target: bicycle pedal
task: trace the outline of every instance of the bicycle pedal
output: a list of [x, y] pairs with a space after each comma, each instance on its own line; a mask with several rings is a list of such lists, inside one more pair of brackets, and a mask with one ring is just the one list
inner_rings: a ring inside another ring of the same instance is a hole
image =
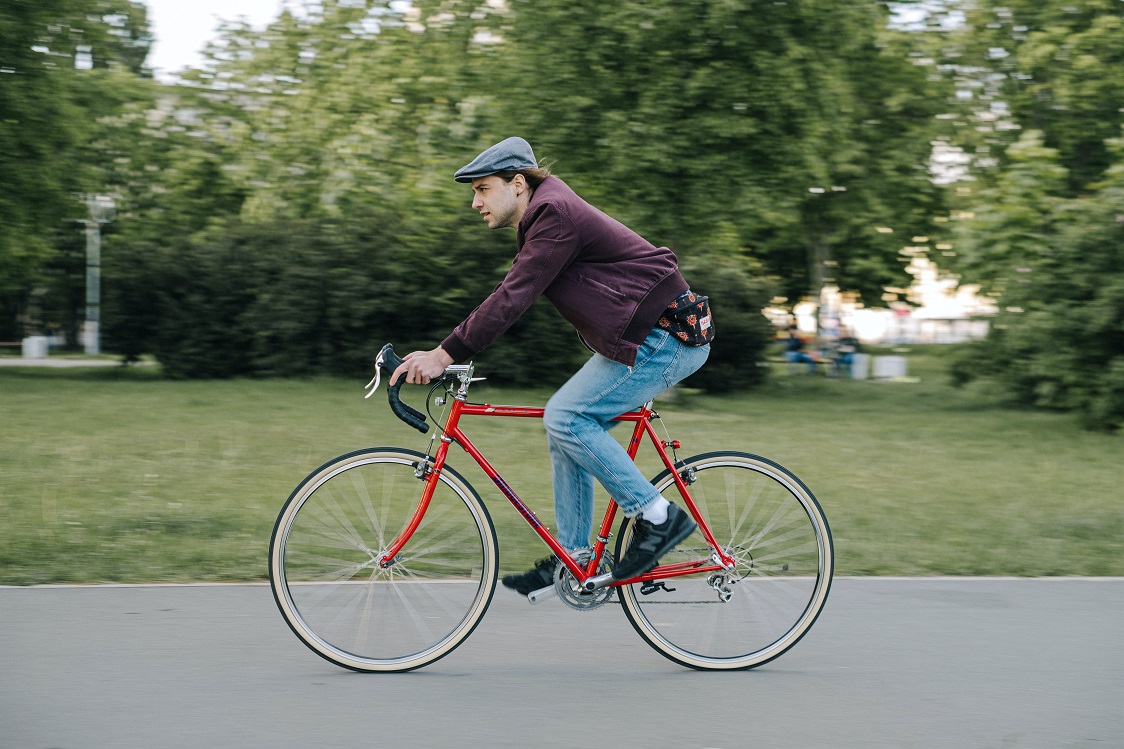
[[673, 592], [677, 589], [666, 587], [665, 583], [661, 581], [662, 582], [649, 582], [643, 584], [640, 591], [642, 595], [649, 595], [661, 589], [665, 592]]
[[557, 594], [556, 588], [553, 585], [530, 592], [527, 596], [528, 601], [532, 604], [535, 604], [545, 599]]

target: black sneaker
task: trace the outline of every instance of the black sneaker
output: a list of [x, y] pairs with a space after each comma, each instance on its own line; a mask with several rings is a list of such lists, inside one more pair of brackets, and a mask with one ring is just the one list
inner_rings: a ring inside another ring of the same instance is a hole
[[554, 574], [560, 562], [559, 558], [553, 555], [536, 562], [534, 568], [521, 574], [505, 576], [502, 580], [504, 586], [524, 595], [554, 585]]
[[642, 518], [638, 519], [632, 540], [628, 550], [613, 570], [613, 578], [619, 581], [635, 577], [655, 567], [661, 557], [694, 532], [697, 526], [693, 519], [676, 505], [671, 504], [668, 509], [668, 517], [664, 523], [657, 525]]

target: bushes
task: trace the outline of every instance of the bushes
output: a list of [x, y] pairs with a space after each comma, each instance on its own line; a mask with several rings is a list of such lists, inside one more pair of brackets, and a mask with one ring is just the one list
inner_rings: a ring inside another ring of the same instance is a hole
[[[481, 302], [505, 273], [515, 249], [512, 235], [503, 232], [485, 233], [455, 217], [442, 227], [371, 221], [363, 225], [323, 222], [250, 224], [236, 220], [216, 224], [195, 237], [179, 239], [165, 246], [121, 241], [113, 250], [114, 265], [106, 285], [106, 347], [134, 358], [147, 350], [155, 355], [170, 378], [278, 377], [320, 374], [361, 377], [369, 373], [374, 354], [388, 340], [402, 352], [434, 346]], [[698, 257], [684, 268], [694, 287], [711, 296], [719, 332], [709, 364], [691, 379], [690, 385], [714, 391], [758, 383], [765, 370], [756, 366], [772, 333], [760, 310], [770, 298], [766, 283], [755, 278], [743, 259]], [[475, 359], [492, 382], [528, 386], [561, 384], [589, 355], [571, 328], [545, 300], [540, 300], [494, 345]]]
[[772, 325], [762, 313], [773, 295], [772, 282], [754, 273], [752, 262], [740, 257], [701, 256], [684, 263], [683, 271], [693, 290], [709, 296], [716, 330], [716, 335], [707, 364], [683, 384], [713, 392], [721, 392], [758, 385], [763, 381], [768, 370], [759, 364], [764, 363], [766, 348], [772, 341], [774, 333]]
[[1067, 306], [1052, 305], [1052, 309], [1003, 314], [985, 341], [965, 348], [953, 361], [951, 371], [954, 383], [963, 384], [978, 378], [992, 379], [1005, 388], [1012, 401], [1024, 405], [1060, 411], [1075, 411], [1088, 429], [1114, 431], [1124, 424], [1124, 351], [1121, 346], [1119, 323], [1116, 335], [1103, 335], [1092, 320], [1097, 314], [1095, 305], [1072, 304]]

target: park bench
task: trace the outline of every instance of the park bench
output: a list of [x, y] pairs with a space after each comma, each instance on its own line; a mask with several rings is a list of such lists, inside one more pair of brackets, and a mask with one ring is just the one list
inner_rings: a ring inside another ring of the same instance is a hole
[[[771, 364], [780, 364], [787, 365], [790, 372], [797, 373], [807, 372], [808, 366], [808, 362], [789, 362], [784, 356], [770, 356], [765, 359]], [[819, 357], [813, 361], [816, 371], [831, 376], [835, 371], [834, 360], [826, 357]]]

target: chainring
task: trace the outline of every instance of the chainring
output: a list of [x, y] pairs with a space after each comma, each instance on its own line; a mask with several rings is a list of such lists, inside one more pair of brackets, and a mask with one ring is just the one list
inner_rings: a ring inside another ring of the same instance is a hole
[[[555, 572], [554, 585], [558, 597], [568, 606], [576, 610], [585, 611], [597, 608], [613, 599], [616, 588], [606, 587], [590, 592], [584, 590], [564, 564], [559, 564]], [[604, 551], [596, 573], [603, 574], [611, 571], [616, 563], [610, 552]], [[581, 566], [587, 565], [591, 557], [591, 551], [585, 550], [574, 555], [574, 560]]]

